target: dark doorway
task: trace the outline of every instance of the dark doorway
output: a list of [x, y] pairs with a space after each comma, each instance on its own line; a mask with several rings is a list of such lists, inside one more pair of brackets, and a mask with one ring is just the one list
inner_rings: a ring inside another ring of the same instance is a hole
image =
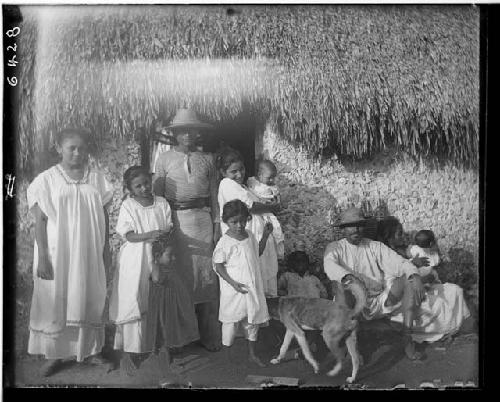
[[247, 177], [254, 176], [255, 162], [255, 144], [256, 122], [250, 113], [243, 111], [233, 120], [222, 122], [213, 122], [215, 129], [212, 133], [206, 136], [203, 146], [206, 151], [211, 152], [215, 152], [224, 145], [228, 146], [237, 150], [243, 155]]

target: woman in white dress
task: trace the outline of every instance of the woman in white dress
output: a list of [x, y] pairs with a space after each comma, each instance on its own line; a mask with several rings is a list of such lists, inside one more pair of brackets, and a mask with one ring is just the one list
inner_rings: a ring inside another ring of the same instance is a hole
[[213, 257], [214, 269], [220, 277], [220, 296], [219, 319], [222, 323], [222, 342], [229, 362], [231, 362], [230, 349], [233, 344], [238, 329], [242, 328], [248, 341], [249, 361], [261, 367], [265, 366], [256, 355], [255, 350], [259, 326], [267, 322], [269, 318], [260, 269], [259, 255], [261, 255], [266, 245], [268, 238], [272, 231], [272, 224], [266, 223], [261, 240], [258, 244], [254, 235], [245, 229], [247, 223], [251, 216], [245, 204], [239, 200], [234, 200], [224, 204], [222, 219], [228, 228], [215, 247]]
[[59, 133], [57, 141], [57, 150], [62, 159], [60, 163], [39, 174], [27, 189], [28, 205], [35, 217], [35, 242], [33, 275], [34, 288], [30, 316], [30, 331], [28, 353], [44, 355], [47, 360], [41, 371], [41, 375], [48, 376], [59, 370], [62, 359], [75, 357], [79, 363], [87, 357], [100, 353], [104, 343], [104, 326], [102, 318], [106, 294], [106, 269], [110, 266], [111, 258], [108, 239], [108, 215], [106, 209], [112, 199], [112, 187], [101, 172], [88, 168], [88, 135], [85, 130], [67, 129]]
[[[471, 316], [464, 298], [463, 289], [458, 285], [451, 283], [431, 283], [426, 286], [426, 297], [422, 303], [415, 316], [415, 320], [411, 335], [414, 341], [418, 343], [427, 342], [433, 342], [453, 336], [460, 328], [464, 320]], [[400, 254], [407, 259], [408, 257], [403, 239], [403, 229], [401, 223], [394, 218], [384, 222], [380, 240]], [[423, 277], [429, 271], [428, 267], [430, 263], [429, 259], [425, 257], [415, 257], [410, 261], [417, 266]], [[403, 322], [403, 318], [402, 314], [397, 314], [391, 317], [391, 320], [397, 322]]]
[[[270, 212], [274, 213], [279, 207], [279, 203], [263, 203], [243, 184], [245, 176], [245, 170], [243, 159], [239, 153], [233, 149], [229, 149], [221, 154], [218, 158], [218, 165], [223, 178], [219, 184], [218, 197], [218, 201], [221, 212], [223, 205], [229, 201], [237, 199], [243, 202], [249, 208], [252, 218], [248, 223], [246, 228], [251, 231], [258, 241], [262, 238], [266, 222], [261, 214]], [[277, 297], [277, 291], [278, 255], [275, 240], [271, 232], [260, 259], [260, 265], [264, 286], [264, 290], [266, 297]], [[221, 221], [221, 232], [224, 233], [228, 229], [228, 225]]]
[[113, 290], [110, 303], [110, 320], [117, 324], [115, 336], [114, 348], [118, 350], [124, 350], [120, 365], [123, 372], [131, 376], [136, 368], [131, 358], [131, 353], [135, 354], [149, 352], [146, 340], [147, 315], [150, 286], [149, 281], [150, 277], [154, 282], [158, 282], [159, 276], [158, 266], [153, 263], [152, 242], [166, 238], [173, 227], [170, 206], [164, 198], [152, 195], [151, 177], [147, 170], [139, 166], [132, 166], [124, 174], [124, 184], [130, 195], [122, 202], [118, 218], [116, 230], [126, 241], [120, 249], [118, 268], [115, 272], [113, 283]]

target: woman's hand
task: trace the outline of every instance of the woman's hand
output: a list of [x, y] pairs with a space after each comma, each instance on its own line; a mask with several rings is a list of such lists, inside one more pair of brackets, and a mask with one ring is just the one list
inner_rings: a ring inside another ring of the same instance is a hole
[[39, 253], [38, 265], [37, 270], [37, 277], [38, 277], [45, 280], [53, 280], [54, 278], [54, 274], [52, 265], [50, 260], [47, 254], [41, 254]]
[[231, 286], [238, 292], [244, 294], [248, 293], [248, 291], [246, 285], [243, 284], [235, 281], [234, 280], [232, 284], [231, 282]]
[[410, 261], [418, 268], [426, 266], [429, 266], [429, 261], [428, 257], [415, 257]]
[[268, 237], [273, 231], [273, 227], [272, 223], [268, 222], [267, 222], [264, 227], [263, 232], [263, 238], [264, 236]]

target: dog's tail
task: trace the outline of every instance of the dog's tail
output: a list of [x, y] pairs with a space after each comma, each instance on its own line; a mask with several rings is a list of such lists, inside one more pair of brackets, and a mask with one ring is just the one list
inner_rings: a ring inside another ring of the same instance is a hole
[[354, 296], [355, 300], [355, 305], [352, 310], [352, 315], [355, 316], [359, 314], [363, 310], [367, 304], [367, 296], [366, 291], [363, 286], [356, 282], [357, 281], [348, 282], [345, 286]]

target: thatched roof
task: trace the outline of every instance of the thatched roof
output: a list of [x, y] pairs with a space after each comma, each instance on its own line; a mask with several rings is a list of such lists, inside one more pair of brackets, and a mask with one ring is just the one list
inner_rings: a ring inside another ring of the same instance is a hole
[[239, 6], [229, 13], [221, 6], [87, 6], [83, 7], [22, 7], [25, 18], [21, 43], [23, 55], [19, 136], [22, 168], [34, 152], [47, 146], [51, 133], [65, 125], [83, 125], [92, 128], [98, 142], [108, 136], [132, 138], [136, 127], [146, 126], [159, 116], [170, 117], [179, 106], [191, 106], [210, 120], [230, 119], [242, 111], [242, 103], [249, 103], [253, 111], [274, 122], [282, 135], [315, 153], [334, 149], [337, 153], [361, 157], [389, 145], [397, 144], [416, 156], [441, 155], [459, 162], [476, 163], [478, 146], [479, 104], [479, 10], [473, 6]]

